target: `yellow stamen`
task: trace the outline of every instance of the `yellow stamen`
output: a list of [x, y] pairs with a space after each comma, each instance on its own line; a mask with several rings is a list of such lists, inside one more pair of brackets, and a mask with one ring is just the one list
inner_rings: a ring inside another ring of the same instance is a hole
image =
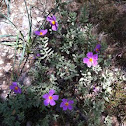
[[67, 106], [70, 104], [67, 102], [64, 104]]
[[42, 31], [41, 33], [40, 31], [40, 35], [43, 35]]
[[88, 60], [91, 62], [94, 60], [91, 58]]
[[16, 85], [15, 90], [18, 90], [18, 87]]
[[52, 96], [49, 96], [49, 99], [52, 100], [53, 99]]
[[99, 49], [96, 49], [96, 51], [99, 51]]
[[54, 21], [52, 21], [52, 24], [55, 25], [57, 23]]

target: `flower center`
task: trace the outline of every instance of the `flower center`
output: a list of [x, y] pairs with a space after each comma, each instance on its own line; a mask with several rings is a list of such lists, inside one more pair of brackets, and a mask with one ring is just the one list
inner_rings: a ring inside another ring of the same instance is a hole
[[15, 90], [18, 90], [18, 87], [16, 85]]
[[96, 51], [99, 51], [99, 49], [96, 49]]
[[42, 31], [41, 33], [40, 31], [40, 35], [43, 35]]
[[49, 96], [49, 99], [52, 100], [52, 96]]
[[67, 102], [64, 104], [67, 106], [70, 104]]
[[55, 25], [57, 23], [54, 21], [52, 21], [52, 24]]
[[94, 60], [91, 58], [88, 60], [91, 62]]

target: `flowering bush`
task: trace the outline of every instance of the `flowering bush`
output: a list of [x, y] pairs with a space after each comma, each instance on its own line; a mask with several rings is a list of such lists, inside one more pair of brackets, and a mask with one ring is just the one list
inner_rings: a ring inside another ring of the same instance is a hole
[[[86, 125], [91, 126], [101, 126], [101, 116], [104, 111], [106, 101], [109, 102], [109, 97], [111, 94], [112, 88], [111, 84], [118, 80], [118, 77], [109, 68], [111, 64], [111, 58], [104, 58], [104, 50], [106, 46], [105, 42], [98, 43], [96, 37], [91, 34], [92, 25], [81, 21], [77, 24], [77, 13], [69, 11], [66, 7], [66, 3], [58, 3], [57, 12], [57, 17], [53, 15], [47, 15], [46, 22], [43, 27], [44, 30], [39, 30], [34, 32], [36, 36], [33, 36], [34, 43], [30, 43], [27, 47], [27, 51], [26, 55], [31, 53], [35, 55], [34, 62], [34, 67], [31, 68], [28, 74], [32, 79], [32, 84], [28, 87], [20, 83], [20, 88], [17, 84], [17, 82], [13, 82], [10, 88], [12, 90], [8, 96], [7, 101], [0, 103], [0, 111], [4, 119], [3, 124], [10, 126], [17, 125], [15, 126], [20, 126], [26, 125], [27, 121], [30, 121], [33, 125], [38, 126], [44, 126], [53, 125], [53, 122], [58, 123], [61, 125], [65, 125], [82, 126]], [[51, 27], [47, 25], [48, 21], [50, 23]], [[81, 15], [82, 19], [84, 18], [83, 15]], [[15, 95], [12, 91], [14, 91]]]

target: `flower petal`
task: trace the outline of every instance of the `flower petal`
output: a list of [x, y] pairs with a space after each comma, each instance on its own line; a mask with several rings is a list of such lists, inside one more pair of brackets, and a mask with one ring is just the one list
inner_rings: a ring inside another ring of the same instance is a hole
[[95, 60], [94, 60], [92, 65], [95, 67], [96, 65], [97, 67], [98, 62]]
[[12, 82], [13, 85], [17, 86], [17, 82]]
[[52, 29], [53, 31], [57, 31], [57, 29], [58, 29], [56, 25], [52, 25]]
[[18, 93], [21, 94], [21, 88], [18, 87]]
[[50, 96], [48, 94], [44, 94], [42, 97], [46, 99]]
[[93, 55], [93, 59], [98, 60], [98, 56], [99, 55], [95, 54]]
[[54, 100], [50, 100], [50, 105], [53, 106], [56, 104]]
[[42, 31], [42, 36], [46, 34], [48, 31], [47, 29], [43, 30], [40, 30], [41, 33]]
[[63, 110], [67, 110], [67, 106], [63, 106]]
[[47, 106], [49, 105], [49, 99], [45, 99], [47, 100], [44, 100], [44, 105]]
[[90, 67], [91, 67], [92, 63], [91, 62], [87, 62], [87, 66]]
[[34, 31], [35, 35], [40, 35], [40, 31], [35, 31], [35, 33]]
[[67, 102], [70, 104], [73, 104], [74, 102], [75, 101], [71, 100]]
[[53, 96], [53, 100], [58, 100], [59, 99], [59, 95], [53, 95], [52, 98]]
[[49, 92], [49, 95], [52, 96], [55, 92], [52, 88]]
[[87, 58], [83, 58], [83, 63], [88, 63], [89, 59]]
[[55, 24], [58, 30], [58, 23], [56, 21], [56, 24]]
[[70, 104], [68, 107], [69, 110], [72, 110], [73, 108]]
[[60, 107], [63, 107], [64, 106], [64, 102], [61, 102]]
[[93, 56], [93, 52], [88, 52], [87, 55], [88, 58], [92, 58]]
[[48, 21], [53, 21], [53, 18], [50, 16], [49, 16], [45, 19]]
[[100, 49], [102, 47], [100, 46], [102, 45], [98, 44], [97, 43], [96, 48]]
[[56, 21], [56, 17], [53, 15], [52, 17], [54, 20], [55, 21]]
[[62, 99], [63, 102], [67, 102], [67, 99]]
[[18, 94], [18, 90], [14, 90], [16, 89], [12, 90], [14, 91], [14, 93]]
[[15, 86], [11, 85], [10, 84], [10, 89], [13, 90]]

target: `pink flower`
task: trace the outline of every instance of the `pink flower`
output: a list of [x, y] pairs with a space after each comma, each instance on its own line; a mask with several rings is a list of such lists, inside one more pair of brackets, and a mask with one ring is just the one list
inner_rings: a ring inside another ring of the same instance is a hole
[[10, 89], [13, 90], [17, 95], [17, 93], [21, 94], [21, 89], [17, 84], [17, 82], [12, 82], [12, 86], [11, 84]]
[[35, 34], [39, 36], [44, 36], [48, 31], [46, 28], [45, 30], [35, 31]]
[[62, 99], [62, 101], [60, 105], [61, 108], [62, 106], [63, 110], [68, 110], [66, 109], [72, 110], [73, 108], [72, 104], [75, 102], [73, 100], [69, 100], [69, 101], [66, 99]]
[[52, 106], [54, 106], [56, 104], [54, 100], [58, 100], [59, 96], [60, 95], [53, 95], [55, 92], [52, 88], [49, 92], [49, 93], [43, 95], [43, 97], [45, 100], [44, 101], [44, 105], [47, 106], [50, 104]]
[[45, 19], [48, 21], [49, 21], [52, 27], [52, 30], [57, 31], [58, 29], [58, 23], [56, 22], [56, 18], [53, 14], [52, 18], [51, 16], [49, 16]]
[[87, 58], [83, 58], [83, 63], [86, 63], [88, 67], [94, 66], [94, 67], [98, 64], [97, 59], [98, 61], [98, 55], [96, 54], [92, 55], [94, 54], [92, 52], [88, 52], [87, 54]]

